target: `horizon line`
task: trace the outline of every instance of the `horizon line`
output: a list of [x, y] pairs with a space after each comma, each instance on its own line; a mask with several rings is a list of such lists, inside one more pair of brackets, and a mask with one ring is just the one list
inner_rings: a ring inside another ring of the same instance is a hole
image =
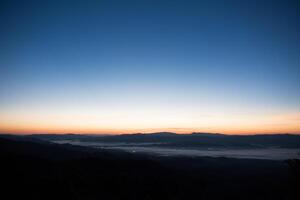
[[229, 135], [245, 136], [264, 135], [300, 135], [300, 133], [281, 132], [267, 133], [230, 133], [210, 132], [188, 132], [184, 133], [167, 131], [159, 131], [157, 132], [142, 132], [122, 133], [76, 133], [72, 132], [58, 133], [60, 132], [54, 133], [49, 133], [44, 132], [36, 133], [27, 133], [21, 132], [17, 133], [9, 132], [0, 132], [0, 135], [18, 135], [22, 136], [33, 135], [86, 135], [105, 136], [109, 136], [128, 135], [135, 135], [140, 134], [145, 135], [161, 133], [170, 133], [178, 135], [182, 135], [201, 134], [222, 135], [226, 135], [231, 136]]

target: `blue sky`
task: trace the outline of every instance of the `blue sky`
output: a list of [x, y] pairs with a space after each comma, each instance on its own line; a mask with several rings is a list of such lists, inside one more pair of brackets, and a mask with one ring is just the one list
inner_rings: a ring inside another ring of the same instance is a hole
[[[73, 131], [111, 132], [122, 130], [132, 131], [139, 130], [168, 130], [175, 128], [185, 130], [238, 132], [299, 131], [300, 114], [300, 28], [299, 3], [294, 1], [132, 1], [1, 1], [1, 17], [0, 92], [0, 130], [4, 131], [28, 132], [32, 130], [43, 132], [51, 128], [56, 132]], [[278, 125], [277, 116], [285, 122], [287, 116], [293, 116], [293, 121], [287, 121], [277, 129]], [[239, 123], [239, 128], [229, 128]], [[261, 127], [258, 131], [250, 127]], [[228, 122], [221, 119], [233, 119]], [[35, 123], [44, 125], [39, 127]]]

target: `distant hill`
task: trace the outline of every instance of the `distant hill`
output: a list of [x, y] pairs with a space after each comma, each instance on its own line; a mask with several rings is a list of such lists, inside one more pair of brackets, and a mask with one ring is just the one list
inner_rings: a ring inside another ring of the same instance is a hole
[[182, 134], [178, 134], [170, 132], [157, 132], [148, 134], [138, 133], [134, 134], [112, 135], [91, 135], [69, 134], [51, 134], [29, 135], [25, 137], [33, 138], [50, 141], [65, 140], [77, 140], [83, 142], [105, 142], [142, 143], [154, 143], [153, 145], [166, 146], [179, 147], [213, 147], [236, 148], [267, 148], [271, 147], [290, 148], [300, 148], [300, 135], [284, 134], [256, 135], [226, 135], [218, 133], [200, 133]]

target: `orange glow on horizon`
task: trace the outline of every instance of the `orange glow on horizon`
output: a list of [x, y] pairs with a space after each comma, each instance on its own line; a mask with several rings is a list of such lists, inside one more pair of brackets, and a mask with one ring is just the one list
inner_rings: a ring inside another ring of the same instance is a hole
[[262, 134], [283, 133], [300, 134], [300, 113], [288, 113], [272, 115], [238, 115], [212, 114], [208, 116], [204, 115], [198, 115], [194, 113], [187, 115], [176, 115], [172, 114], [166, 115], [162, 113], [155, 114], [147, 113], [143, 115], [133, 115], [122, 113], [117, 115], [110, 115], [106, 118], [99, 115], [90, 116], [82, 115], [38, 115], [12, 115], [0, 115], [0, 133], [25, 134], [49, 133], [62, 134], [66, 133], [85, 134], [121, 134], [140, 133], [163, 132], [173, 132], [182, 134], [186, 133], [199, 132], [233, 134]]
[[0, 131], [1, 134], [18, 134], [22, 135], [31, 134], [66, 134], [70, 133], [75, 134], [110, 134], [114, 135], [123, 134], [146, 133], [163, 132], [173, 132], [179, 134], [187, 134], [195, 132], [212, 133], [218, 133], [232, 135], [241, 135], [264, 134], [283, 134], [287, 133], [292, 134], [300, 134], [300, 128], [295, 129], [293, 128], [288, 129], [284, 128], [272, 129], [264, 129], [260, 128], [252, 129], [225, 129], [221, 130], [213, 129], [209, 129], [203, 130], [205, 129], [189, 128], [158, 128], [152, 129], [154, 128], [144, 129], [84, 129], [86, 130], [80, 129], [58, 129], [60, 128], [54, 129], [44, 129], [34, 128], [30, 129], [14, 128], [1, 128]]

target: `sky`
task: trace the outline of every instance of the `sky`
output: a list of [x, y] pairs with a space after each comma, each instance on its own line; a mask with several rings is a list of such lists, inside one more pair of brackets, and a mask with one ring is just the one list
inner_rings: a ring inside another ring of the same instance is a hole
[[0, 2], [0, 133], [124, 133], [170, 131], [181, 133], [198, 132], [214, 132], [230, 134], [289, 133], [300, 133], [300, 5], [298, 1], [254, 0], [229, 0], [191, 1], [187, 0], [153, 1], [140, 0], [116, 1], [71, 0], [51, 1], [5, 1]]

